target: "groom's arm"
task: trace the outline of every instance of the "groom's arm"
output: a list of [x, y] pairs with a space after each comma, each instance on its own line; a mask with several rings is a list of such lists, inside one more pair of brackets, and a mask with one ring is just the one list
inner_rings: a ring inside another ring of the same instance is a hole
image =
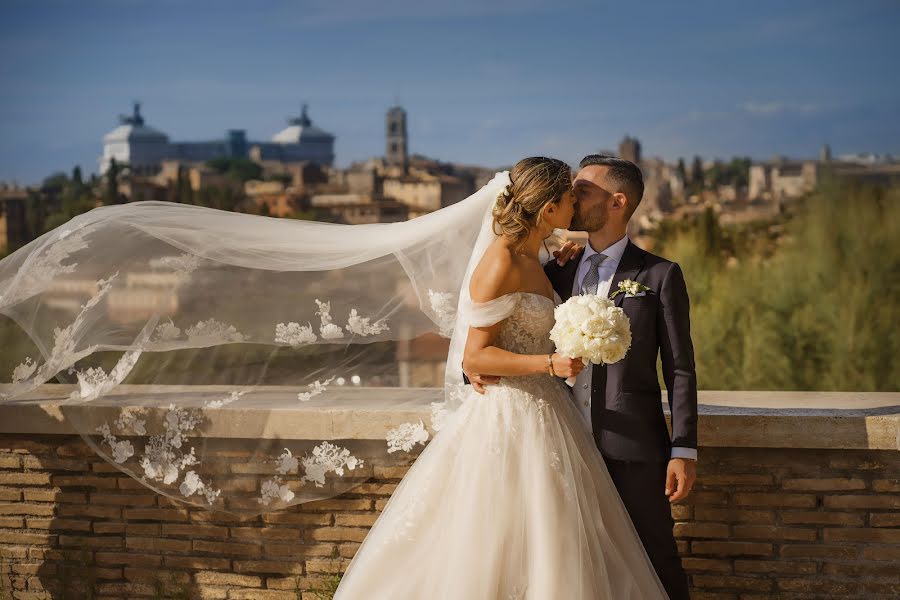
[[471, 385], [476, 392], [483, 395], [485, 392], [485, 386], [494, 385], [500, 382], [501, 378], [497, 376], [473, 373], [468, 373], [463, 364], [462, 371], [465, 385]]
[[658, 325], [663, 376], [666, 385], [672, 425], [672, 458], [679, 457], [697, 459], [697, 386], [693, 347], [690, 332], [689, 299], [682, 271], [678, 263], [670, 263], [659, 292], [661, 308], [658, 319]]

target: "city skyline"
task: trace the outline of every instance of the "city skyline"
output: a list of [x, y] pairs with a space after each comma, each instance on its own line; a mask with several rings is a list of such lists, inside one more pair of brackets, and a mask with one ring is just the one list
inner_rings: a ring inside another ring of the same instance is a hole
[[250, 139], [269, 139], [305, 101], [316, 124], [336, 135], [337, 167], [384, 153], [384, 111], [397, 102], [409, 112], [410, 151], [450, 161], [498, 168], [528, 154], [549, 154], [574, 163], [585, 153], [615, 146], [626, 133], [640, 138], [647, 156], [722, 159], [745, 155], [761, 160], [776, 154], [812, 158], [826, 142], [836, 154], [900, 152], [900, 85], [890, 76], [900, 43], [892, 33], [900, 23], [900, 7], [893, 2], [867, 1], [852, 6], [836, 2], [759, 3], [722, 10], [717, 3], [703, 2], [687, 7], [659, 3], [591, 8], [585, 2], [501, 1], [488, 6], [474, 2], [428, 3], [394, 0], [374, 6], [358, 1], [341, 4], [272, 2], [249, 12], [241, 2], [96, 1], [84, 3], [12, 1], [0, 6], [0, 50], [11, 59], [0, 65], [0, 126], [5, 133], [0, 144], [0, 180], [32, 185], [51, 173], [79, 165], [85, 173], [96, 172], [103, 138], [138, 99], [148, 124], [178, 140], [220, 139], [228, 129], [245, 129]]

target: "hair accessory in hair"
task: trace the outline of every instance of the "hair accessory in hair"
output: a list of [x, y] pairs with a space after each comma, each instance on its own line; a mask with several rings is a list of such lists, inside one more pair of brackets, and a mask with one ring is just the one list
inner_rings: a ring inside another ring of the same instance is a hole
[[507, 203], [511, 200], [512, 196], [512, 184], [508, 184], [504, 186], [498, 194], [496, 199], [498, 203]]

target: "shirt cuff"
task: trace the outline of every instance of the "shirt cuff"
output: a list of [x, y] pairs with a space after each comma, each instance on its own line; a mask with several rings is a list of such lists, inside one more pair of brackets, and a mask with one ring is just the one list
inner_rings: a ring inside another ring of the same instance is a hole
[[671, 450], [671, 454], [670, 458], [683, 458], [697, 461], [697, 449], [693, 448], [683, 447], [677, 446], [673, 446]]

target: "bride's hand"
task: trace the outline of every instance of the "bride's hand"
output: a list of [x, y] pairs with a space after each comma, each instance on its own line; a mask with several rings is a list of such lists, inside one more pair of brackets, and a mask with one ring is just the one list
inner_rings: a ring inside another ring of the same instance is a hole
[[579, 358], [570, 358], [558, 353], [554, 353], [551, 358], [554, 373], [559, 377], [566, 378], [577, 376], [585, 367], [584, 362]]

